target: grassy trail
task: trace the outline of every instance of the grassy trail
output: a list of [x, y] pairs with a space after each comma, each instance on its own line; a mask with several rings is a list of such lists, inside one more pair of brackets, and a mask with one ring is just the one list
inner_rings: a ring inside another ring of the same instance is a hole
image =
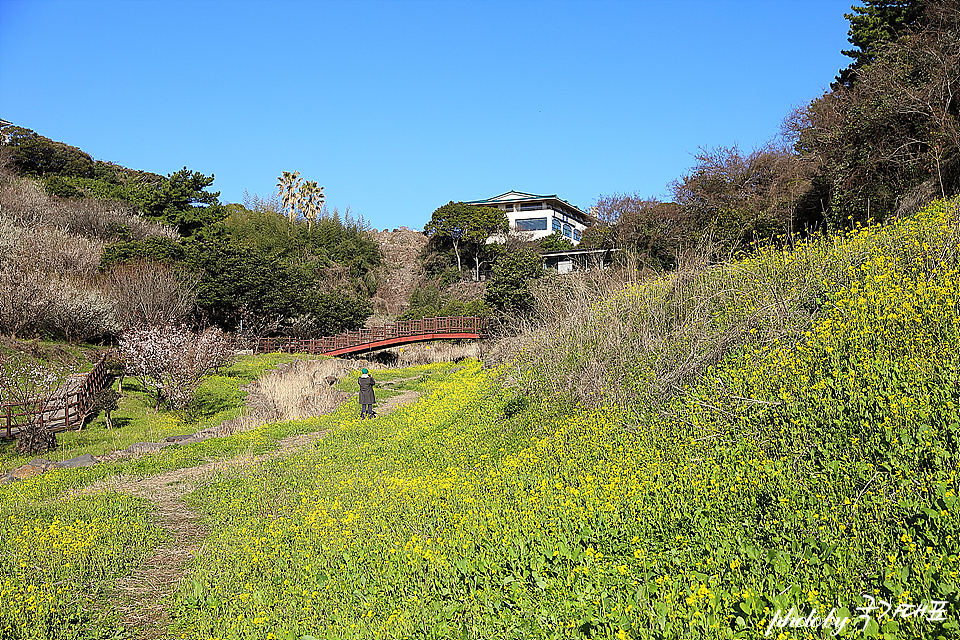
[[[183, 496], [219, 478], [228, 477], [239, 468], [253, 470], [267, 460], [285, 457], [314, 444], [330, 431], [324, 430], [290, 436], [279, 440], [277, 449], [261, 455], [243, 455], [224, 460], [216, 460], [190, 467], [171, 470], [145, 477], [114, 476], [89, 486], [85, 491], [114, 491], [149, 500], [156, 508], [156, 524], [166, 531], [167, 536], [132, 574], [117, 581], [117, 600], [114, 606], [122, 624], [128, 628], [137, 629], [137, 636], [146, 640], [165, 637], [170, 620], [168, 610], [173, 596], [187, 572], [190, 563], [203, 544], [208, 531], [199, 523], [200, 517], [182, 500]], [[419, 391], [407, 390], [383, 400], [377, 407], [379, 416], [387, 416], [399, 407], [416, 401], [420, 396]], [[420, 379], [412, 377], [400, 380], [404, 382]]]

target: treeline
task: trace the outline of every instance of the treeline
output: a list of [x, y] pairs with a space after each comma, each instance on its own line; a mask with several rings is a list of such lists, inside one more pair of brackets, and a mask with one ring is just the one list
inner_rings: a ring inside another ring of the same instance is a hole
[[373, 311], [369, 299], [376, 289], [374, 270], [381, 262], [380, 250], [363, 220], [323, 209], [309, 221], [276, 198], [248, 198], [244, 205], [220, 203], [218, 192], [208, 191], [215, 178], [185, 168], [166, 177], [95, 160], [79, 149], [16, 126], [0, 128], [0, 243], [7, 249], [0, 258], [0, 330], [9, 335], [89, 340], [115, 337], [131, 326], [184, 323], [252, 334], [325, 335], [360, 327]]
[[[669, 184], [671, 202], [634, 193], [600, 195], [592, 209], [593, 225], [584, 232], [579, 249], [615, 249], [620, 260], [631, 267], [657, 271], [675, 269], [680, 265], [725, 260], [769, 242], [789, 243], [818, 231], [839, 231], [861, 223], [908, 215], [935, 199], [960, 193], [960, 4], [955, 0], [868, 0], [844, 16], [849, 20], [852, 63], [838, 74], [828, 92], [786, 116], [777, 138], [750, 152], [734, 146], [698, 150], [693, 168]], [[435, 210], [426, 231], [430, 238], [421, 256], [423, 276], [411, 299], [407, 318], [433, 314], [526, 312], [532, 308], [529, 281], [541, 276], [536, 253], [571, 248], [570, 241], [556, 234], [532, 243], [509, 237], [503, 213], [452, 202]], [[453, 285], [472, 272], [473, 279], [490, 276], [481, 298], [464, 300]], [[508, 237], [506, 245], [486, 243], [490, 234]]]
[[672, 203], [628, 193], [603, 196], [597, 201], [598, 225], [584, 234], [583, 247], [615, 247], [630, 249], [644, 265], [657, 269], [674, 267], [686, 250], [706, 248], [712, 259], [724, 259], [758, 241], [787, 238], [821, 229], [842, 229], [861, 222], [911, 214], [933, 199], [960, 193], [960, 5], [954, 0], [868, 0], [844, 16], [850, 21], [849, 39], [855, 48], [842, 52], [854, 59], [850, 66], [840, 72], [828, 92], [785, 117], [779, 138], [749, 153], [734, 146], [699, 150], [693, 169], [670, 184]]

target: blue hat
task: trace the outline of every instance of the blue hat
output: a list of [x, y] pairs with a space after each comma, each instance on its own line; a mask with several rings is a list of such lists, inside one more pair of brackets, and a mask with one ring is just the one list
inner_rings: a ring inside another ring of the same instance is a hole
[[363, 368], [362, 370], [362, 374], [366, 374], [368, 373], [368, 369], [367, 368]]

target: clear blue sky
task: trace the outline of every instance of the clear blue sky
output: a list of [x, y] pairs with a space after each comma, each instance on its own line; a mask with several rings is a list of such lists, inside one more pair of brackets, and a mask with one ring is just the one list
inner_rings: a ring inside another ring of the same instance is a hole
[[821, 94], [849, 59], [844, 57], [851, 0], [384, 1], [126, 0], [0, 0], [0, 118], [130, 168], [168, 174], [185, 167], [214, 176], [223, 202], [242, 202], [244, 193], [271, 196], [280, 172], [297, 170], [325, 187], [328, 207], [349, 208], [376, 228], [422, 227], [435, 208], [451, 200], [481, 199], [514, 190], [557, 195], [586, 210], [601, 195], [626, 192], [669, 198], [668, 183], [690, 169], [697, 148], [734, 145], [748, 151], [775, 137], [786, 114]]

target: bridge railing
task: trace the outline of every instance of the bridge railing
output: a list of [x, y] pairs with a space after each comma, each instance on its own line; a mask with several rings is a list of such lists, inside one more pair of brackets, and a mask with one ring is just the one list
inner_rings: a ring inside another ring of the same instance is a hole
[[422, 336], [437, 334], [465, 334], [484, 335], [486, 322], [482, 317], [458, 317], [447, 317], [425, 318], [417, 320], [401, 321], [394, 324], [361, 329], [332, 336], [317, 338], [261, 338], [253, 343], [254, 352], [260, 353], [279, 352], [320, 354], [400, 338]]

